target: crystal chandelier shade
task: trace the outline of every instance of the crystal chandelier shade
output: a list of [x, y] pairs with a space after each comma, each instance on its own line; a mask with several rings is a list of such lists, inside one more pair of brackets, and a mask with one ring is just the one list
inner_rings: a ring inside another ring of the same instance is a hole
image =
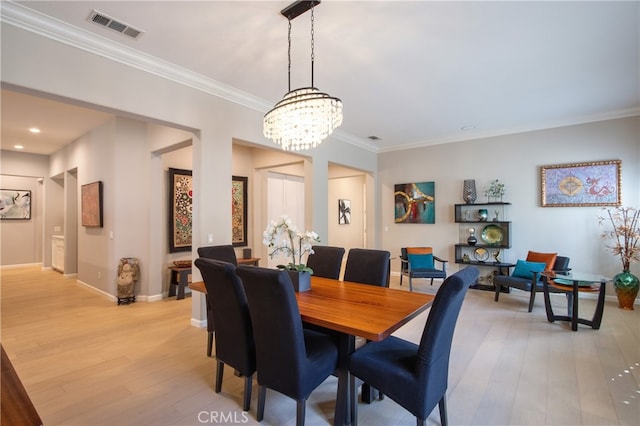
[[342, 104], [341, 100], [324, 93], [313, 87], [307, 87], [294, 90], [285, 94], [282, 100], [276, 104], [274, 108], [264, 116], [264, 136], [270, 138], [284, 150], [296, 151], [314, 148], [330, 135], [342, 122]]
[[[330, 135], [336, 128], [342, 124], [343, 116], [342, 100], [322, 92], [313, 86], [314, 46], [314, 19], [313, 8], [321, 1], [313, 0], [311, 1], [297, 1], [281, 12], [289, 20], [288, 49], [289, 68], [288, 72], [289, 82], [289, 91], [284, 96], [270, 111], [265, 114], [263, 121], [263, 132], [264, 136], [271, 139], [284, 150], [296, 151], [314, 148]], [[311, 87], [307, 87], [291, 90], [291, 20], [311, 8]]]

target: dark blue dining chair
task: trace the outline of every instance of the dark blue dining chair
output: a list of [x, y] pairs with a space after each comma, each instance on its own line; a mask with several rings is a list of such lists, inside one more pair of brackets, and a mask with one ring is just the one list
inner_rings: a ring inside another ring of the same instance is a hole
[[297, 401], [297, 425], [304, 425], [306, 401], [310, 394], [336, 370], [338, 358], [337, 342], [330, 336], [310, 330], [303, 329], [302, 321], [290, 277], [285, 271], [258, 267], [238, 266], [237, 273], [243, 282], [247, 296], [254, 332], [259, 390], [257, 421], [263, 421], [267, 388], [281, 393]]
[[390, 252], [382, 250], [353, 248], [348, 253], [343, 280], [346, 281], [385, 287], [389, 287], [389, 274]]
[[[207, 246], [199, 247], [197, 250], [199, 257], [212, 259], [231, 263], [235, 266], [237, 266], [237, 260], [235, 251], [232, 245], [217, 245], [213, 246]], [[207, 330], [208, 334], [207, 351], [207, 356], [212, 356], [213, 338], [215, 330], [215, 325], [211, 305], [208, 294], [205, 297], [206, 301], [207, 317]]]
[[339, 280], [345, 249], [341, 247], [323, 246], [312, 246], [314, 253], [309, 255], [307, 261], [307, 266], [311, 268], [314, 276]]
[[225, 364], [235, 369], [237, 375], [245, 378], [243, 410], [248, 411], [250, 407], [253, 374], [256, 370], [256, 362], [255, 345], [252, 327], [246, 295], [241, 281], [235, 273], [236, 268], [232, 263], [203, 258], [197, 258], [195, 264], [201, 272], [212, 307], [213, 316], [216, 327], [215, 345], [216, 349], [215, 354], [217, 362], [215, 388], [215, 393], [220, 393], [221, 389]]
[[[447, 422], [446, 401], [450, 352], [456, 322], [468, 287], [475, 282], [480, 273], [476, 266], [469, 266], [448, 277], [439, 288], [430, 311], [419, 345], [391, 336], [379, 342], [370, 342], [354, 352], [350, 357], [349, 370], [355, 376], [379, 390], [417, 417], [417, 425], [425, 425], [427, 418], [434, 408], [439, 405], [441, 424], [445, 426]], [[353, 377], [351, 387], [356, 385]]]

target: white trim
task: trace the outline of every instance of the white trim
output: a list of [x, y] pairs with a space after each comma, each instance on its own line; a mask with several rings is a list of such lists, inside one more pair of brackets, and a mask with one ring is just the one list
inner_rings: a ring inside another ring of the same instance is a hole
[[[9, 265], [4, 265], [0, 266], [0, 270], [5, 269], [15, 269], [27, 267], [33, 267], [42, 266], [42, 263], [38, 262], [38, 263], [19, 264]], [[43, 269], [52, 269], [49, 267], [47, 268], [43, 267]]]
[[190, 322], [193, 327], [202, 328], [206, 328], [207, 326], [207, 320], [200, 320], [193, 318], [191, 318]]
[[77, 283], [105, 297], [111, 301], [116, 302], [118, 298], [106, 292], [91, 285], [80, 280], [76, 280]]

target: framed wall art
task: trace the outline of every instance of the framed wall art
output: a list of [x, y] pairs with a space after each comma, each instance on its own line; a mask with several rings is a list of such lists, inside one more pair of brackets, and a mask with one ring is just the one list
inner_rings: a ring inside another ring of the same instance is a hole
[[0, 189], [0, 220], [31, 220], [31, 190]]
[[246, 177], [232, 176], [232, 246], [247, 246], [247, 192], [248, 178]]
[[339, 218], [338, 223], [341, 225], [347, 225], [351, 223], [351, 204], [350, 200], [346, 199], [338, 199], [338, 210]]
[[408, 223], [431, 224], [435, 223], [435, 182], [421, 182], [419, 183], [406, 183], [394, 185], [395, 215], [395, 223]]
[[86, 184], [81, 186], [81, 225], [87, 227], [103, 227], [103, 185], [101, 181]]
[[169, 168], [169, 252], [190, 251], [192, 243], [192, 201], [193, 197], [192, 176], [192, 171], [188, 170]]
[[621, 160], [615, 160], [605, 161], [541, 166], [541, 202], [543, 207], [573, 207], [580, 206], [584, 207], [597, 206], [619, 206], [621, 202]]

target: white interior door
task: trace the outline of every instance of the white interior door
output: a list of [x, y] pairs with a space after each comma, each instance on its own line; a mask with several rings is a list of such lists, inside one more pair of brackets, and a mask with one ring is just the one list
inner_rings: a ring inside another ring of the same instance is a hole
[[[299, 232], [304, 232], [304, 177], [269, 172], [267, 182], [268, 220], [278, 220], [283, 214], [287, 214], [298, 229]], [[270, 267], [275, 267], [280, 264], [289, 264], [293, 259], [281, 255], [272, 259], [269, 257], [266, 264]]]

